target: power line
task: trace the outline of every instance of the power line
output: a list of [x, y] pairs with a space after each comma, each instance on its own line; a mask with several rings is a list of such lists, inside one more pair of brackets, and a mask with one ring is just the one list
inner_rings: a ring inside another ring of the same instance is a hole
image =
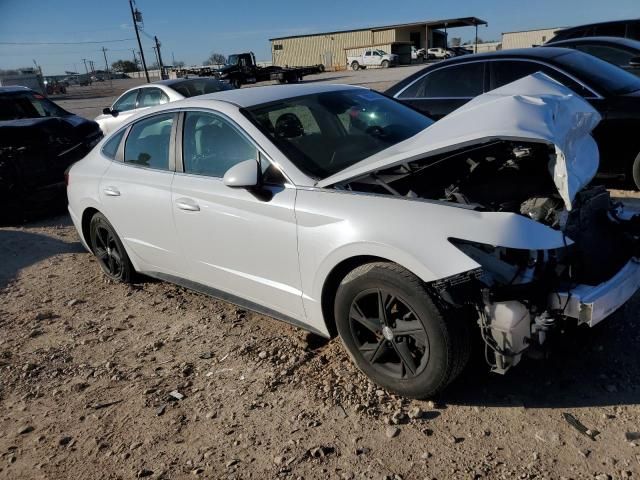
[[125, 39], [108, 40], [96, 41], [68, 42], [8, 42], [0, 41], [0, 45], [69, 45], [92, 44], [108, 43], [121, 42], [135, 40], [134, 38], [127, 38]]

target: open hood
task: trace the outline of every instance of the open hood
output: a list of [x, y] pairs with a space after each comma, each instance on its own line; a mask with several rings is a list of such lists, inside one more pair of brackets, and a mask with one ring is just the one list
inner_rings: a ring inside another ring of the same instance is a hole
[[374, 172], [463, 148], [496, 140], [520, 141], [545, 143], [554, 146], [555, 152], [549, 163], [549, 172], [568, 210], [570, 210], [576, 193], [592, 180], [598, 170], [599, 158], [597, 144], [590, 134], [600, 121], [600, 115], [590, 104], [569, 89], [542, 73], [536, 73], [476, 98], [416, 135], [357, 163], [317, 183], [317, 187], [325, 187], [350, 181]]

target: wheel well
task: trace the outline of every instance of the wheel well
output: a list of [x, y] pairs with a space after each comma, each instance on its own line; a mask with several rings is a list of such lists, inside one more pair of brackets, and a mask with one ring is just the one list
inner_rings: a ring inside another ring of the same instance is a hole
[[390, 260], [374, 256], [357, 256], [344, 260], [333, 268], [325, 280], [322, 291], [321, 302], [322, 313], [328, 330], [332, 337], [337, 335], [337, 331], [334, 313], [334, 303], [337, 290], [341, 282], [350, 271], [364, 264], [374, 262], [389, 262]]
[[90, 224], [91, 220], [95, 214], [100, 212], [94, 208], [88, 208], [82, 213], [81, 225], [83, 238], [86, 244], [91, 248], [90, 233]]

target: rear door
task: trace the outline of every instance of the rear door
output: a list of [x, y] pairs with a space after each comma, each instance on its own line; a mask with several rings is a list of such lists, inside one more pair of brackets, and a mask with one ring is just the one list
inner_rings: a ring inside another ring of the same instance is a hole
[[100, 195], [103, 212], [113, 225], [130, 252], [134, 254], [139, 264], [145, 271], [177, 274], [181, 272], [182, 263], [171, 213], [171, 185], [173, 180], [175, 160], [174, 151], [174, 131], [177, 125], [177, 113], [159, 113], [139, 120], [126, 130], [123, 141], [119, 144], [118, 159], [111, 163], [100, 184]]
[[[177, 233], [193, 280], [232, 297], [238, 297], [296, 319], [304, 319], [298, 261], [296, 223], [294, 210], [296, 191], [270, 163], [251, 139], [229, 118], [210, 111], [189, 111], [184, 114], [181, 147], [183, 172], [176, 174], [172, 189], [172, 207]], [[248, 159], [260, 162], [265, 173], [263, 177], [264, 185], [259, 189], [231, 188], [223, 184], [223, 175], [231, 166]]]
[[396, 95], [399, 100], [420, 110], [433, 119], [437, 120], [449, 114], [475, 97], [484, 93], [485, 67], [485, 62], [475, 61], [467, 63], [447, 66], [430, 71], [422, 77], [418, 79]]

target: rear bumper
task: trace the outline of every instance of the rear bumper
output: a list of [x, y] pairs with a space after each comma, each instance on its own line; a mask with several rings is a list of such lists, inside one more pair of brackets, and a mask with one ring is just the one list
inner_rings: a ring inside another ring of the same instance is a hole
[[640, 287], [640, 260], [631, 259], [617, 274], [607, 281], [596, 286], [580, 285], [567, 291], [550, 294], [549, 303], [551, 308], [562, 311], [564, 315], [578, 320], [578, 324], [586, 324], [592, 327], [599, 323], [614, 312], [631, 298]]
[[81, 220], [75, 213], [72, 209], [70, 205], [68, 205], [68, 209], [70, 216], [78, 234], [80, 241], [85, 249], [91, 254], [91, 249], [87, 244], [84, 237], [82, 230]]

